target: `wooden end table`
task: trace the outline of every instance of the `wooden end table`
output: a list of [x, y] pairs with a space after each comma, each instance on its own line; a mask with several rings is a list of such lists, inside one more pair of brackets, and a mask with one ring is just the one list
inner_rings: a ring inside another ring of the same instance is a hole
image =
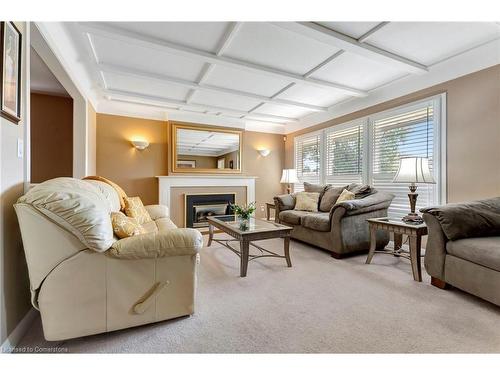
[[[366, 260], [366, 264], [370, 263], [375, 252], [382, 253], [405, 258], [410, 259], [414, 281], [422, 282], [421, 263], [421, 240], [423, 235], [427, 235], [427, 227], [425, 223], [419, 224], [412, 224], [406, 223], [401, 220], [385, 217], [387, 218], [379, 218], [367, 219], [370, 231], [370, 249]], [[385, 230], [394, 234], [394, 249], [390, 250], [376, 250], [376, 230]], [[402, 239], [403, 233], [409, 237], [409, 254], [402, 251]]]
[[[247, 225], [243, 226], [239, 220], [233, 215], [227, 215], [223, 216], [208, 216], [209, 230], [209, 237], [207, 247], [210, 247], [212, 242], [216, 242], [224, 246], [240, 257], [240, 276], [245, 278], [247, 274], [248, 262], [260, 258], [266, 257], [285, 258], [288, 267], [292, 267], [289, 251], [290, 237], [291, 227], [260, 219], [250, 218]], [[253, 243], [253, 241], [258, 241], [273, 238], [284, 238], [284, 255], [278, 254]], [[230, 236], [234, 239], [218, 239], [214, 238], [214, 226]], [[257, 255], [250, 254], [250, 245], [260, 251]], [[239, 242], [240, 246], [239, 250], [230, 245], [231, 242]]]
[[271, 217], [271, 209], [276, 210], [275, 204], [273, 203], [266, 203], [266, 208], [267, 220], [270, 221]]

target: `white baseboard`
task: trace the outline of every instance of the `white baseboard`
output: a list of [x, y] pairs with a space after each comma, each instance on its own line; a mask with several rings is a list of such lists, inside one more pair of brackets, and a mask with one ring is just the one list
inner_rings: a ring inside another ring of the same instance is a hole
[[0, 348], [0, 353], [11, 353], [18, 344], [21, 339], [27, 331], [33, 321], [38, 315], [38, 311], [32, 307], [27, 313], [2, 344]]

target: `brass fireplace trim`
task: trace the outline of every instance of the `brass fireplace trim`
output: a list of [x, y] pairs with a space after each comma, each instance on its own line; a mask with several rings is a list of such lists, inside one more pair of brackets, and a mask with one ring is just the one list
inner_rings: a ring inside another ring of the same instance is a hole
[[[232, 192], [214, 193], [204, 192], [206, 193], [184, 193], [184, 220], [184, 228], [187, 228], [187, 198], [188, 196], [205, 195], [227, 195], [232, 194], [234, 197], [235, 203], [236, 205], [236, 200], [237, 194], [236, 192]], [[196, 229], [203, 229], [201, 228], [193, 228]]]

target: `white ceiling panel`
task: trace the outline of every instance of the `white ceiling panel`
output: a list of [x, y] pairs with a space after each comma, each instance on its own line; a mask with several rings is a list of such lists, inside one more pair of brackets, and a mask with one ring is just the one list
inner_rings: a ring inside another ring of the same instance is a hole
[[215, 66], [215, 67], [204, 82], [206, 84], [243, 91], [255, 94], [267, 96], [271, 96], [290, 83], [290, 81], [269, 76], [221, 66]]
[[160, 39], [211, 52], [215, 52], [221, 39], [230, 23], [226, 22], [113, 22], [108, 24], [112, 26], [121, 28], [125, 30]]
[[393, 66], [375, 61], [359, 55], [346, 52], [314, 73], [311, 77], [324, 80], [331, 81], [346, 85], [362, 90], [369, 90], [388, 82], [406, 75], [407, 73], [398, 69]]
[[242, 60], [275, 68], [297, 74], [304, 74], [321, 62], [336, 52], [336, 48], [297, 34], [271, 24], [251, 22], [243, 24], [239, 32], [225, 52], [224, 55]]
[[92, 38], [95, 49], [100, 62], [118, 65], [124, 65], [139, 70], [170, 76], [187, 80], [195, 80], [199, 75], [204, 63], [198, 60], [191, 59], [170, 54], [164, 53], [156, 49], [151, 49], [132, 44], [94, 35]]
[[283, 99], [300, 102], [327, 107], [333, 104], [351, 97], [338, 90], [332, 89], [324, 89], [302, 84], [296, 84], [278, 96], [278, 98]]
[[[423, 87], [431, 80], [439, 82], [433, 63], [448, 59], [443, 65], [464, 74], [486, 67], [481, 58], [468, 58], [472, 54], [491, 54], [495, 44], [484, 44], [500, 37], [500, 25], [496, 23], [408, 22], [390, 22], [377, 29], [364, 43], [350, 43], [338, 34], [325, 32], [308, 24], [261, 22], [103, 22], [80, 23], [38, 23], [46, 30], [52, 30], [51, 37], [68, 61], [68, 72], [75, 66], [85, 65], [89, 74], [78, 74], [99, 108], [104, 100], [113, 96], [124, 101], [149, 103], [156, 118], [159, 108], [177, 120], [206, 122], [222, 126], [245, 125], [256, 122], [275, 130], [288, 122], [289, 128], [298, 129], [292, 119], [300, 119], [299, 126], [316, 121], [325, 121], [331, 114], [347, 105], [360, 106], [378, 97], [382, 85], [390, 90], [409, 81], [418, 83]], [[324, 26], [339, 33], [358, 39], [378, 26], [382, 22], [319, 22]], [[162, 104], [162, 99], [188, 104], [172, 105], [179, 110], [173, 111]], [[72, 28], [79, 38], [68, 38]], [[213, 86], [213, 90], [202, 88], [203, 85]], [[331, 61], [322, 65], [325, 60], [333, 56]], [[276, 98], [269, 99], [285, 88]], [[314, 110], [318, 115], [307, 116]], [[488, 55], [489, 61], [498, 61]], [[345, 51], [339, 51], [339, 43]], [[303, 76], [312, 70], [314, 74]]]
[[273, 115], [288, 117], [293, 118], [300, 118], [312, 112], [310, 111], [299, 108], [293, 108], [287, 107], [266, 103], [255, 110], [255, 114], [259, 113]]
[[389, 24], [374, 34], [369, 40], [370, 44], [426, 65], [431, 65], [444, 59], [463, 52], [489, 40], [500, 37], [500, 26], [494, 23], [478, 22], [395, 22]]
[[351, 37], [357, 39], [376, 26], [381, 22], [317, 22], [320, 24], [335, 31], [342, 33]]
[[222, 107], [239, 111], [247, 111], [255, 106], [261, 102], [252, 99], [244, 98], [228, 94], [219, 93], [205, 92], [199, 91], [193, 99], [193, 104], [201, 105], [203, 104], [207, 105], [212, 106]]
[[179, 100], [185, 100], [189, 90], [183, 87], [166, 83], [148, 81], [134, 77], [130, 77], [112, 73], [104, 73], [106, 83], [109, 89], [119, 90], [152, 96], [155, 96]]

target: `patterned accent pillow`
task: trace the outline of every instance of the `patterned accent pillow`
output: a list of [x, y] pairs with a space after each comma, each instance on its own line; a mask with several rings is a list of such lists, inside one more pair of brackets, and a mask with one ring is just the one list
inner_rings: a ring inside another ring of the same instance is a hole
[[355, 194], [345, 189], [344, 189], [337, 200], [336, 203], [340, 203], [346, 201], [355, 199]]
[[152, 221], [152, 220], [148, 212], [145, 208], [140, 198], [141, 197], [127, 197], [123, 199], [125, 202], [125, 207], [124, 211], [127, 216], [136, 219], [138, 224], [141, 224]]
[[145, 229], [139, 224], [136, 219], [127, 216], [121, 212], [111, 212], [111, 219], [114, 233], [117, 237], [122, 238], [130, 237], [135, 235], [142, 234], [146, 233]]
[[320, 193], [316, 192], [298, 192], [296, 195], [296, 204], [294, 210], [315, 212], [318, 212], [318, 204]]

